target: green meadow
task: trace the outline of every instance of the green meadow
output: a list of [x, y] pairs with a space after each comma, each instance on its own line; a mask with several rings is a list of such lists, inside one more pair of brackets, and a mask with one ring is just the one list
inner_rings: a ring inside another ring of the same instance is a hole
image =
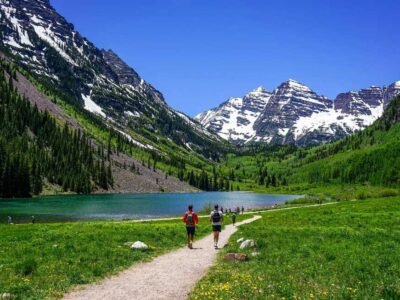
[[[400, 197], [383, 198], [343, 202], [336, 204], [264, 213], [262, 219], [242, 227], [231, 238], [229, 244], [220, 254], [218, 262], [205, 277], [197, 285], [189, 298], [194, 299], [400, 299]], [[249, 258], [247, 262], [225, 262], [222, 257], [229, 252], [239, 252], [247, 254]], [[236, 240], [242, 237], [255, 240], [256, 248], [241, 250]], [[257, 252], [258, 256], [252, 256], [252, 252]]]
[[[94, 282], [129, 267], [135, 263], [149, 260], [156, 256], [185, 245], [186, 241], [186, 231], [181, 220], [138, 222], [125, 221], [117, 222], [112, 221], [92, 222], [84, 222], [14, 225], [0, 225], [0, 293], [10, 293], [13, 299], [57, 299], [74, 286]], [[206, 218], [201, 218], [196, 234], [196, 239], [211, 233], [211, 228]], [[151, 246], [149, 251], [134, 251], [125, 243], [134, 242], [139, 240]], [[238, 220], [251, 217], [251, 215], [239, 215]], [[228, 224], [231, 221], [227, 217], [224, 223]]]

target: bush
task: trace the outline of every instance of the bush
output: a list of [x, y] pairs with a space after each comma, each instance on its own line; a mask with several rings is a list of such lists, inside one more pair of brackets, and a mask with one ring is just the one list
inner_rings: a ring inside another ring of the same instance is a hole
[[37, 262], [32, 258], [30, 258], [20, 263], [16, 266], [16, 272], [24, 276], [26, 276], [30, 275], [36, 271], [37, 269]]
[[356, 198], [358, 200], [364, 200], [372, 197], [371, 194], [365, 192], [365, 191], [361, 191], [357, 193]]
[[392, 197], [398, 195], [399, 195], [399, 191], [398, 191], [394, 189], [385, 189], [383, 190], [378, 193], [379, 197]]
[[318, 204], [326, 202], [328, 200], [322, 195], [308, 195], [304, 197], [288, 201], [285, 202], [285, 204], [293, 205], [298, 204]]

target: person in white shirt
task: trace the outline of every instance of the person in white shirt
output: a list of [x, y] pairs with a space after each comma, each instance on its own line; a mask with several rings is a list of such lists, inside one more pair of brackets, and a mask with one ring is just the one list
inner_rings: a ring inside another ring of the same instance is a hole
[[214, 248], [217, 249], [218, 249], [219, 232], [220, 233], [221, 232], [221, 228], [223, 220], [223, 215], [222, 211], [219, 210], [219, 206], [215, 204], [214, 209], [211, 213], [210, 218], [210, 220], [212, 225], [212, 229], [214, 234]]

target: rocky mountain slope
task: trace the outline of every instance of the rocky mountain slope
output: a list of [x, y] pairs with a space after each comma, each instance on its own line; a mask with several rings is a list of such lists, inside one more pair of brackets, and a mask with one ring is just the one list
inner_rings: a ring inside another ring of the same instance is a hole
[[[114, 151], [111, 155], [113, 179], [115, 183], [106, 190], [97, 188], [97, 192], [104, 193], [127, 192], [158, 192], [162, 191], [167, 192], [191, 192], [196, 191], [196, 189], [172, 176], [168, 176], [162, 171], [141, 166], [141, 162], [129, 156], [122, 153], [117, 154]], [[39, 92], [32, 83], [21, 74], [17, 73], [13, 83], [16, 90], [20, 95], [25, 95], [27, 100], [33, 105], [37, 107], [42, 112], [46, 111], [59, 120], [64, 121], [71, 129], [84, 131], [77, 121], [69, 116], [46, 96]], [[97, 149], [99, 146], [97, 142], [92, 140], [93, 145]], [[135, 170], [132, 172], [132, 166], [135, 166]]]
[[[182, 113], [176, 111], [167, 105], [161, 93], [143, 79], [115, 53], [111, 50], [105, 50], [99, 49], [75, 30], [74, 26], [57, 13], [50, 4], [49, 0], [0, 0], [0, 14], [1, 50], [31, 74], [42, 85], [50, 89], [56, 89], [70, 103], [93, 113], [102, 118], [104, 122], [118, 130], [134, 143], [145, 148], [150, 146], [139, 137], [145, 134], [154, 136], [162, 135], [169, 138], [174, 143], [187, 149], [194, 150], [210, 156], [208, 145], [218, 139]], [[138, 136], [131, 135], [130, 131], [138, 132]]]
[[210, 160], [218, 160], [222, 148], [226, 147], [219, 137], [204, 129], [201, 125], [182, 113], [176, 111], [169, 106], [160, 92], [142, 78], [113, 51], [100, 49], [75, 30], [74, 26], [57, 13], [48, 0], [0, 0], [0, 58], [12, 71], [17, 92], [25, 97], [42, 111], [46, 111], [62, 125], [66, 123], [71, 129], [84, 131], [90, 136], [94, 147], [101, 157], [108, 156], [114, 177], [114, 185], [110, 192], [127, 192], [192, 191], [193, 187], [186, 183], [189, 165], [191, 173], [211, 164]]
[[342, 138], [368, 126], [382, 114], [384, 109], [393, 98], [400, 93], [400, 81], [383, 88], [374, 86], [358, 91], [339, 94], [334, 101], [317, 94], [308, 87], [294, 80], [290, 79], [277, 87], [272, 93], [261, 87], [254, 90], [241, 98], [232, 98], [223, 103], [218, 107], [202, 113], [195, 117], [202, 125], [225, 139], [238, 143], [263, 142], [285, 144], [292, 143], [302, 146], [306, 146], [324, 143]]

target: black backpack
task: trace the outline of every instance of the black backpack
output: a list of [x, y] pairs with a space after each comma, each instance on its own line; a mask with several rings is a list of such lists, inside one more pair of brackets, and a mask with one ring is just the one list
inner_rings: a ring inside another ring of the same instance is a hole
[[194, 225], [193, 213], [188, 213], [187, 215], [186, 222], [186, 226], [191, 227], [195, 226]]
[[221, 221], [221, 216], [219, 212], [218, 211], [214, 211], [213, 216], [212, 214], [212, 219], [213, 223], [217, 223]]

